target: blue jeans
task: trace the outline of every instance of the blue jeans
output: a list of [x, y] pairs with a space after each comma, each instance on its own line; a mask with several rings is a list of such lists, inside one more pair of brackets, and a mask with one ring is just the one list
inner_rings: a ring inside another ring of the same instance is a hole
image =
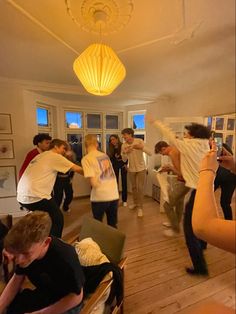
[[107, 224], [115, 228], [117, 228], [117, 216], [118, 204], [118, 200], [112, 200], [114, 201], [98, 202], [91, 202], [92, 209], [93, 215], [94, 218], [100, 221], [104, 220], [103, 219], [104, 214], [106, 213], [107, 219]]

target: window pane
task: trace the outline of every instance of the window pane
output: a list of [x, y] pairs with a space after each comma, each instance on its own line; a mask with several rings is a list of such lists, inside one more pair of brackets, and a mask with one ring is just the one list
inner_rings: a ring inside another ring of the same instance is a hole
[[233, 149], [232, 145], [233, 147], [233, 135], [227, 135], [226, 138], [226, 144], [232, 149]]
[[210, 126], [211, 128], [212, 124], [212, 117], [208, 117], [207, 120], [207, 126]]
[[71, 146], [71, 147], [75, 154], [75, 157], [77, 162], [81, 162], [82, 156], [82, 135], [80, 134], [67, 134], [67, 140]]
[[65, 113], [66, 121], [66, 127], [69, 128], [81, 128], [82, 126], [82, 113], [76, 112], [67, 112]]
[[218, 130], [223, 130], [224, 122], [224, 118], [216, 118], [216, 125], [215, 129]]
[[109, 129], [118, 129], [118, 116], [116, 115], [106, 115], [106, 128]]
[[143, 114], [141, 115], [133, 115], [133, 129], [145, 129], [145, 115]]
[[37, 108], [37, 122], [38, 126], [44, 127], [48, 127], [49, 123], [48, 122], [48, 110], [43, 108]]
[[99, 114], [87, 114], [87, 127], [89, 128], [93, 128], [100, 129], [101, 127], [101, 115]]
[[145, 138], [145, 135], [143, 134], [134, 134], [134, 138], [139, 138], [143, 140], [144, 142]]
[[235, 119], [228, 118], [227, 125], [227, 130], [234, 130], [235, 123]]

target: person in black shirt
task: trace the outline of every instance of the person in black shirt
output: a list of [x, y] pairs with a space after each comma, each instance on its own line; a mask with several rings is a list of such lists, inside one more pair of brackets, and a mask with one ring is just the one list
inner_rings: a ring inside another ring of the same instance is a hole
[[109, 148], [108, 155], [110, 158], [117, 179], [117, 183], [119, 187], [119, 172], [121, 172], [122, 192], [122, 198], [123, 206], [127, 206], [127, 162], [122, 161], [121, 152], [121, 146], [122, 144], [117, 134], [111, 134], [109, 138]]
[[[20, 314], [29, 313], [33, 314], [46, 313], [66, 314], [79, 313], [82, 306], [84, 278], [80, 264], [75, 249], [70, 245], [57, 238], [49, 236], [51, 225], [51, 220], [49, 216], [46, 212], [36, 211], [25, 216], [15, 225], [10, 230], [4, 241], [4, 253], [7, 258], [15, 261], [16, 267], [15, 272], [0, 297], [0, 313], [4, 313], [7, 308], [7, 314]], [[22, 289], [22, 285], [26, 276], [36, 289]]]

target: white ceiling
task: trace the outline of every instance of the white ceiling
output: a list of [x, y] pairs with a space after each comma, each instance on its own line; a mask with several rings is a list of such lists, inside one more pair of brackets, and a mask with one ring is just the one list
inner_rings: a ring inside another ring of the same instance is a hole
[[[73, 61], [88, 45], [99, 40], [98, 36], [82, 31], [71, 19], [67, 13], [64, 0], [0, 0], [0, 77], [14, 78], [16, 79], [67, 85], [60, 89], [60, 85], [55, 89], [38, 88], [38, 92], [46, 96], [70, 100], [97, 103], [97, 102], [124, 105], [149, 103], [164, 97], [174, 98], [198, 89], [207, 84], [218, 87], [220, 82], [234, 80], [235, 68], [235, 0], [132, 0], [134, 7], [130, 21], [121, 31], [104, 37], [103, 41], [114, 49], [126, 67], [127, 75], [125, 79], [117, 89], [109, 96], [102, 97], [89, 95], [83, 88], [72, 70]], [[115, 0], [119, 3], [124, 0]]]

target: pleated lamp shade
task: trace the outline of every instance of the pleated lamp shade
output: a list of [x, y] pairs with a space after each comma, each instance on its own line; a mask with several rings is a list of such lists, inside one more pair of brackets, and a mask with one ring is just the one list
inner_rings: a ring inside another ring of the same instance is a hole
[[122, 82], [126, 75], [126, 70], [124, 66], [121, 62], [118, 57], [112, 49], [108, 46], [104, 44], [92, 44], [74, 61], [73, 68], [74, 71], [84, 87], [89, 93], [96, 95], [103, 96], [111, 94], [116, 87]]

